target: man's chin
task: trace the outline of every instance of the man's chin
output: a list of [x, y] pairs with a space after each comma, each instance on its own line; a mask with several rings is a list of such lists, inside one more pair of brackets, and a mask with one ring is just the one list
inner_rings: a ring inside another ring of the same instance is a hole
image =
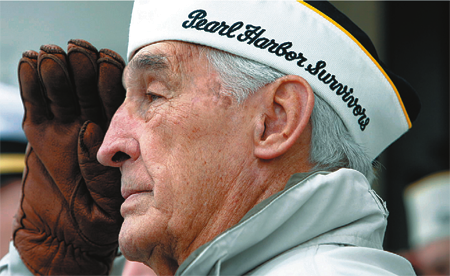
[[158, 240], [150, 234], [157, 232], [148, 230], [152, 228], [151, 225], [147, 225], [141, 220], [142, 216], [128, 215], [130, 216], [125, 216], [122, 226], [119, 233], [119, 238], [118, 238], [120, 250], [127, 260], [146, 263], [148, 262], [151, 255], [156, 244], [158, 244]]
[[129, 219], [125, 218], [120, 231], [119, 236], [119, 247], [121, 252], [127, 260], [134, 261], [143, 262], [142, 254], [141, 254], [139, 249], [140, 243], [140, 237], [136, 236], [136, 230], [133, 231], [132, 225], [129, 225]]

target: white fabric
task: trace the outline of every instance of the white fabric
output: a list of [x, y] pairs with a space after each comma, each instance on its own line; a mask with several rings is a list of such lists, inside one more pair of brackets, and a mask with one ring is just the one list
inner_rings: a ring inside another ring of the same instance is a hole
[[292, 275], [319, 275], [366, 276], [371, 275], [375, 276], [386, 275], [410, 275], [414, 273], [408, 266], [403, 258], [397, 255], [390, 253], [370, 248], [358, 248], [341, 245], [331, 244], [322, 244], [308, 247], [303, 247], [295, 248], [281, 255], [252, 271], [249, 275], [277, 275], [281, 276]]
[[386, 223], [387, 212], [384, 204], [374, 192], [363, 175], [353, 170], [342, 169], [336, 172], [328, 174], [313, 174], [302, 181], [301, 176], [295, 175], [288, 184], [288, 188], [276, 196], [271, 198], [255, 208], [239, 224], [223, 233], [190, 255], [177, 271], [177, 275], [240, 275], [248, 273], [258, 275], [415, 275], [409, 262], [403, 258], [382, 250], [382, 244]]
[[[129, 35], [128, 59], [131, 59], [136, 50], [146, 45], [165, 40], [177, 40], [205, 45], [219, 49], [266, 64], [287, 74], [301, 75], [309, 82], [315, 92], [329, 103], [341, 117], [356, 142], [360, 144], [369, 156], [374, 159], [389, 145], [409, 129], [410, 125], [409, 119], [398, 96], [395, 88], [376, 61], [347, 33], [340, 28], [335, 22], [321, 14], [304, 2], [288, 1], [195, 1], [170, 0], [158, 1], [138, 0], [134, 3]], [[332, 90], [330, 84], [339, 85], [348, 88], [337, 95], [338, 89]], [[323, 78], [329, 73], [329, 85], [318, 79], [324, 69]], [[280, 45], [271, 52], [268, 44], [270, 40]], [[347, 107], [355, 99], [359, 100], [354, 107]], [[332, 74], [337, 82], [331, 81]], [[263, 44], [269, 47], [262, 50]], [[349, 98], [347, 103], [342, 97]]]
[[[0, 276], [34, 276], [27, 268], [21, 259], [19, 254], [13, 244], [13, 242], [10, 242], [9, 253], [3, 257], [0, 261]], [[111, 271], [110, 275], [115, 276], [122, 275], [123, 267], [124, 269], [126, 259], [122, 255], [114, 260], [113, 267]]]
[[450, 171], [444, 171], [428, 176], [418, 181], [410, 186], [405, 190], [404, 197], [405, 207], [408, 220], [409, 240], [410, 246], [413, 248], [424, 246], [432, 242], [446, 237], [450, 237]]
[[3, 276], [32, 276], [34, 275], [30, 272], [22, 261], [18, 253], [13, 244], [13, 242], [10, 242], [9, 251], [9, 253], [2, 258], [0, 262], [0, 275]]

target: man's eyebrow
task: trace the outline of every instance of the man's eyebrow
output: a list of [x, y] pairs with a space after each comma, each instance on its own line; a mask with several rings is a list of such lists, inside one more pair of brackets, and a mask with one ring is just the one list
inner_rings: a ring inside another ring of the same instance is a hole
[[142, 54], [132, 59], [129, 64], [130, 69], [136, 70], [143, 69], [148, 69], [156, 71], [160, 71], [164, 70], [169, 69], [168, 59], [165, 55], [157, 54]]
[[[124, 72], [129, 70], [133, 71], [138, 70], [149, 70], [159, 72], [168, 70], [170, 67], [168, 60], [166, 56], [161, 54], [155, 54], [145, 53], [132, 59], [126, 67]], [[127, 89], [125, 78], [126, 74], [123, 74], [122, 79], [123, 88]]]

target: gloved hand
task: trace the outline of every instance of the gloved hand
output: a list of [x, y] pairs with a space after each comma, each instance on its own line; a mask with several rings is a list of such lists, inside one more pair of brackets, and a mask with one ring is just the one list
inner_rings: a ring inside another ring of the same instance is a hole
[[118, 248], [118, 235], [122, 222], [120, 207], [123, 201], [120, 191], [120, 171], [114, 168], [104, 167], [96, 161], [96, 154], [102, 142], [105, 131], [115, 111], [124, 100], [125, 92], [121, 80], [122, 74], [125, 64], [121, 57], [115, 52], [105, 49], [99, 51], [89, 43], [82, 40], [70, 40], [67, 55], [60, 47], [53, 45], [42, 46], [40, 52], [28, 51], [24, 53], [18, 69], [21, 94], [25, 109], [23, 127], [29, 142], [26, 154], [26, 167], [24, 172], [21, 202], [14, 221], [13, 238], [14, 244], [25, 264], [31, 272], [37, 275], [97, 275], [109, 273]]

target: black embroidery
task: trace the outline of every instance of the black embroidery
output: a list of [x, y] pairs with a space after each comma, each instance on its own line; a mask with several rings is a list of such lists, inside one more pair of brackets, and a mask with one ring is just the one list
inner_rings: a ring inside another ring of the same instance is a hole
[[229, 25], [224, 21], [220, 22], [216, 21], [209, 21], [206, 19], [207, 11], [200, 9], [192, 12], [188, 15], [189, 20], [183, 21], [182, 27], [186, 29], [190, 28], [209, 33], [215, 33], [228, 38], [236, 38], [239, 42], [246, 43], [262, 50], [266, 50], [270, 53], [289, 61], [297, 60], [297, 66], [304, 69], [313, 76], [317, 76], [318, 80], [327, 85], [332, 92], [341, 97], [342, 100], [352, 112], [355, 117], [359, 117], [357, 121], [360, 127], [361, 131], [364, 131], [370, 122], [370, 118], [366, 114], [366, 109], [359, 103], [359, 99], [353, 93], [353, 89], [344, 84], [340, 83], [335, 76], [325, 70], [326, 66], [326, 62], [322, 60], [318, 61], [315, 65], [309, 63], [305, 68], [305, 63], [308, 59], [300, 52], [292, 51], [293, 43], [288, 41], [281, 43], [269, 38], [262, 36], [267, 31], [260, 26], [249, 24], [245, 25], [245, 30], [241, 33], [235, 33], [244, 27], [244, 23], [239, 21]]
[[341, 83], [336, 79], [335, 75], [332, 75], [325, 70], [326, 65], [326, 61], [318, 61], [314, 67], [310, 64], [304, 69], [312, 75], [317, 75], [319, 80], [325, 84], [329, 84], [329, 88], [334, 91], [337, 96], [342, 96], [341, 99], [346, 103], [348, 108], [352, 108], [352, 114], [355, 116], [361, 116], [358, 120], [358, 124], [360, 125], [360, 128], [363, 132], [370, 121], [370, 120], [365, 113], [366, 109], [359, 104], [358, 105], [359, 99], [353, 95], [353, 88], [348, 88], [348, 86]]
[[197, 10], [192, 12], [188, 16], [188, 18], [193, 20], [188, 20], [183, 22], [182, 26], [187, 29], [190, 28], [194, 28], [198, 30], [207, 32], [212, 33], [216, 33], [218, 30], [218, 34], [222, 36], [226, 36], [229, 38], [234, 38], [235, 36], [234, 32], [242, 28], [244, 24], [243, 22], [237, 22], [230, 26], [226, 24], [223, 20], [221, 23], [214, 21], [209, 22], [205, 18], [207, 14], [205, 10]]

